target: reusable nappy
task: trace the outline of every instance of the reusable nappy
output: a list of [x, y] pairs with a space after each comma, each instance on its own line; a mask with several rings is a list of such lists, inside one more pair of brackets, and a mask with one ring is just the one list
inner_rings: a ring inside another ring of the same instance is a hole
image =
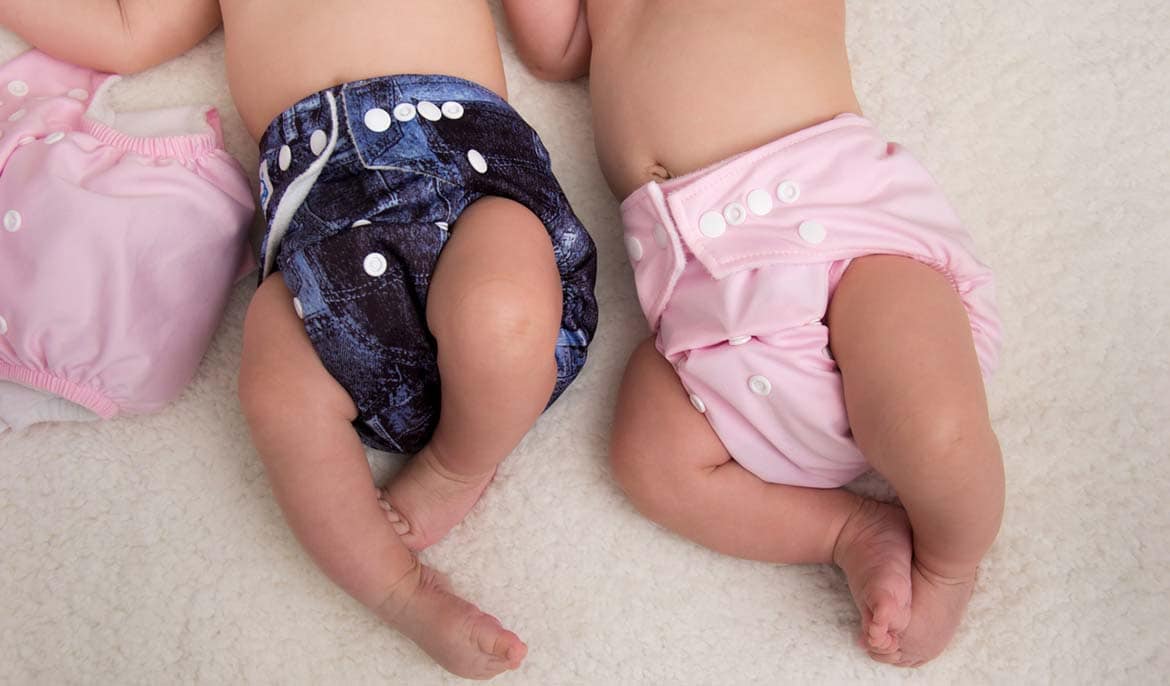
[[243, 169], [224, 150], [217, 112], [205, 106], [132, 113], [113, 112], [102, 104], [116, 77], [63, 63], [33, 50], [0, 67], [0, 432], [40, 422], [108, 418], [123, 413], [152, 413], [173, 400], [191, 379], [221, 318], [233, 281], [254, 266], [245, 238], [255, 208]]
[[852, 258], [876, 254], [902, 255], [929, 265], [947, 278], [965, 305], [981, 369], [986, 376], [996, 367], [1001, 336], [990, 270], [973, 256], [971, 240], [932, 177], [907, 151], [885, 140], [867, 119], [846, 114], [694, 173], [661, 183], [652, 182], [633, 193], [622, 205], [626, 245], [634, 270], [639, 300], [661, 352], [674, 367], [696, 410], [704, 414], [734, 460], [765, 481], [800, 486], [836, 488], [870, 469], [853, 441], [846, 413], [840, 373], [829, 351], [829, 329], [823, 321], [836, 286]]

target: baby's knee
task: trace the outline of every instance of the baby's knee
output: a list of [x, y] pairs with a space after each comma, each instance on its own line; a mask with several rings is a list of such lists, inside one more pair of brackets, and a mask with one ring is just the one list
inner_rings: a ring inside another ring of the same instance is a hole
[[903, 454], [912, 452], [958, 463], [967, 463], [1000, 460], [1000, 447], [989, 420], [982, 408], [966, 403], [947, 403], [943, 402], [922, 408], [888, 424], [883, 433], [881, 444], [885, 452]]
[[478, 284], [462, 296], [434, 330], [441, 354], [456, 356], [467, 360], [512, 367], [529, 364], [534, 360], [552, 360], [560, 327], [559, 290], [556, 294], [557, 302], [550, 304], [548, 294], [537, 293], [522, 283], [503, 280], [493, 280]]

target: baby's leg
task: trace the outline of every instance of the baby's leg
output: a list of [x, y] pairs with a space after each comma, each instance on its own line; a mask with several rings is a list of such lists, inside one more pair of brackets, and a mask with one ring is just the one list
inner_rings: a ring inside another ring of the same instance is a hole
[[814, 489], [766, 483], [733, 461], [705, 418], [692, 407], [675, 371], [648, 340], [633, 353], [622, 384], [615, 421], [611, 457], [614, 476], [639, 511], [660, 524], [711, 549], [734, 556], [777, 563], [836, 563], [843, 569], [862, 615], [864, 633], [880, 644], [883, 638], [904, 629], [909, 620], [911, 541], [905, 511], [837, 489]]
[[279, 274], [267, 278], [256, 294], [247, 314], [239, 396], [277, 499], [292, 530], [312, 558], [331, 580], [419, 645], [440, 664], [458, 675], [482, 679], [519, 666], [527, 647], [496, 620], [450, 592], [444, 577], [421, 565], [394, 533], [378, 505], [377, 492], [361, 445], [351, 423], [357, 412], [349, 396], [322, 366], [293, 307], [292, 297]]
[[997, 534], [1002, 515], [1004, 488], [1001, 454], [988, 417], [984, 389], [967, 316], [961, 301], [945, 278], [927, 266], [901, 257], [875, 256], [855, 260], [843, 277], [830, 306], [829, 321], [832, 350], [842, 372], [848, 414], [855, 439], [866, 458], [894, 487], [910, 518], [914, 544], [912, 618], [896, 652], [878, 658], [904, 665], [918, 665], [938, 655], [952, 638], [973, 590], [976, 568]]
[[546, 407], [556, 381], [557, 370], [554, 353], [561, 320], [561, 283], [547, 229], [529, 209], [510, 200], [489, 196], [468, 207], [454, 225], [451, 238], [441, 253], [427, 298], [427, 322], [437, 341], [442, 400], [439, 424], [430, 443], [412, 459], [384, 490], [384, 509], [404, 543], [418, 551], [436, 542], [464, 517], [478, 499], [501, 461], [512, 451]]

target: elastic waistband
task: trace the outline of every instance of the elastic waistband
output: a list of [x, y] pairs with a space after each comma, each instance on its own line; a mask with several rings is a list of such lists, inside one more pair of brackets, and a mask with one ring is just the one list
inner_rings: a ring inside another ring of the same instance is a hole
[[202, 115], [208, 127], [206, 132], [175, 136], [162, 136], [152, 137], [131, 135], [90, 117], [83, 118], [83, 130], [105, 145], [151, 157], [160, 158], [192, 159], [223, 148], [223, 142], [219, 117], [216, 109], [212, 107], [199, 107], [190, 111]]
[[651, 181], [632, 192], [620, 205], [623, 212], [651, 195], [652, 185], [667, 198], [684, 190], [697, 183], [709, 184], [718, 183], [721, 178], [733, 179], [744, 176], [743, 172], [757, 167], [763, 160], [774, 157], [796, 146], [827, 134], [845, 129], [867, 129], [877, 137], [881, 135], [876, 126], [866, 118], [852, 113], [843, 113], [831, 119], [787, 135], [763, 146], [741, 153], [685, 175], [661, 182]]

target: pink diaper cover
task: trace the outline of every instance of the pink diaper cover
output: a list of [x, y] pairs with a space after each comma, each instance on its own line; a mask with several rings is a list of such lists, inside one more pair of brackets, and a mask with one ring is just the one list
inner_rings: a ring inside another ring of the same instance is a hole
[[930, 174], [904, 149], [885, 140], [868, 120], [848, 113], [684, 177], [643, 186], [622, 203], [626, 246], [633, 266], [639, 300], [660, 351], [674, 367], [696, 410], [704, 414], [734, 460], [765, 481], [807, 487], [838, 487], [870, 469], [851, 437], [840, 375], [828, 349], [829, 332], [824, 320], [833, 291], [852, 258], [875, 254], [899, 255], [919, 260], [947, 277], [966, 307], [982, 373], [989, 376], [997, 364], [1001, 335], [990, 270], [973, 256], [972, 241]]
[[82, 420], [156, 411], [174, 398], [191, 379], [221, 318], [234, 280], [254, 267], [246, 236], [255, 208], [244, 170], [224, 150], [218, 115], [210, 107], [189, 107], [134, 113], [113, 112], [102, 105], [114, 77], [59, 62], [35, 50], [0, 66], [0, 432], [44, 421]]

